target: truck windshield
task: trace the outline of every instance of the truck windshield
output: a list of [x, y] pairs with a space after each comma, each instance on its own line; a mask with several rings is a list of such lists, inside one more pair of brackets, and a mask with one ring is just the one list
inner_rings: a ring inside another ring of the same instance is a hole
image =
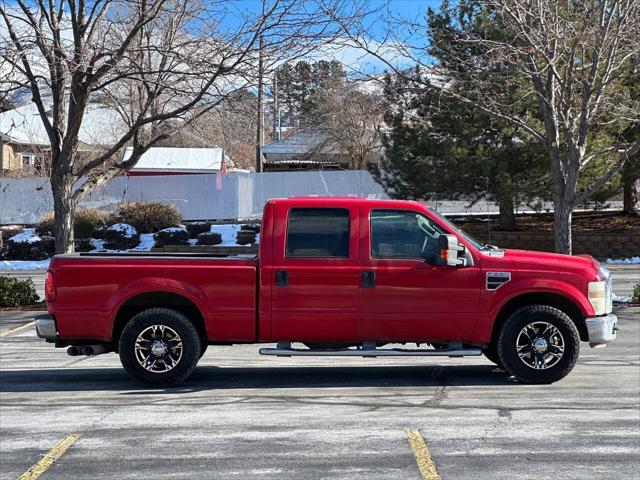
[[480, 242], [463, 230], [455, 225], [443, 215], [429, 208], [429, 211], [439, 219], [444, 224], [461, 235], [461, 236], [475, 248], [479, 250], [487, 250], [493, 248]]

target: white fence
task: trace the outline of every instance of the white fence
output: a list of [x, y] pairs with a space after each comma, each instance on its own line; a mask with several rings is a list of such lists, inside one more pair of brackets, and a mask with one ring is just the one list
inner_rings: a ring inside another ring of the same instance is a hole
[[[180, 208], [185, 220], [209, 220], [259, 217], [267, 200], [271, 198], [312, 195], [341, 196], [358, 196], [368, 198], [388, 198], [381, 187], [367, 171], [310, 171], [306, 172], [286, 172], [229, 174], [218, 179], [216, 175], [154, 176], [121, 177], [114, 179], [104, 187], [91, 193], [81, 203], [81, 207], [93, 207], [111, 209], [122, 202], [151, 201], [173, 204]], [[48, 178], [0, 179], [0, 224], [35, 224], [43, 213], [54, 210]], [[498, 205], [485, 199], [474, 203], [462, 200], [430, 200], [428, 205], [445, 214], [492, 214], [498, 212]], [[605, 208], [621, 209], [622, 201], [612, 200], [606, 203]], [[552, 211], [553, 205], [549, 202], [542, 202], [537, 210]], [[531, 211], [531, 207], [519, 204], [517, 211], [521, 213]], [[595, 205], [586, 205], [581, 208], [595, 208]]]
[[[104, 187], [91, 193], [81, 203], [81, 207], [95, 207], [111, 209], [119, 203], [137, 201], [154, 201], [176, 205], [181, 209], [185, 220], [220, 219], [233, 219], [259, 216], [266, 201], [271, 198], [298, 196], [304, 195], [357, 196], [368, 198], [387, 198], [382, 188], [367, 171], [312, 171], [308, 172], [279, 172], [256, 174], [230, 174], [222, 177], [221, 182], [214, 175], [152, 176], [122, 177], [114, 179]], [[41, 178], [23, 179], [0, 179], [0, 224], [31, 224], [37, 222], [42, 214], [53, 209], [52, 196], [48, 179]]]

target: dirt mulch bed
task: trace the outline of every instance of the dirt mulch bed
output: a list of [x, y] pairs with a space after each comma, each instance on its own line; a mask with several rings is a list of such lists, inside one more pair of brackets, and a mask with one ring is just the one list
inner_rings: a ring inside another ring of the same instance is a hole
[[[640, 215], [626, 215], [619, 212], [578, 212], [573, 215], [572, 229], [573, 233], [599, 232], [604, 233], [620, 233], [636, 230], [640, 235]], [[543, 213], [541, 214], [525, 214], [517, 215], [517, 230], [527, 232], [553, 232], [553, 213]], [[463, 217], [453, 217], [454, 222], [472, 234], [476, 233], [481, 234], [486, 233], [489, 229], [498, 230], [498, 220], [496, 216], [489, 217], [485, 216]]]
[[0, 307], [0, 311], [47, 311], [47, 306], [45, 302], [41, 302], [43, 303], [39, 303], [20, 307]]

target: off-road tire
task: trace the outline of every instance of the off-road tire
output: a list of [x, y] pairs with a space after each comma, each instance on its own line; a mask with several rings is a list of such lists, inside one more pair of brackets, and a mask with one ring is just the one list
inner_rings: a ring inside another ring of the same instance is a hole
[[[496, 346], [499, 358], [505, 370], [511, 375], [525, 383], [536, 384], [547, 384], [555, 382], [565, 377], [573, 368], [578, 358], [580, 343], [579, 333], [574, 323], [565, 313], [558, 309], [547, 305], [529, 305], [519, 309], [510, 315], [501, 327]], [[556, 327], [562, 335], [564, 342], [564, 351], [556, 364], [545, 369], [536, 369], [526, 364], [519, 356], [517, 350], [517, 338], [521, 331], [532, 322], [546, 322]]]
[[[135, 315], [126, 325], [120, 337], [119, 344], [119, 354], [122, 365], [131, 377], [146, 384], [159, 387], [169, 387], [174, 386], [186, 380], [195, 368], [200, 357], [201, 344], [199, 336], [193, 324], [183, 313], [167, 308], [150, 308]], [[182, 342], [182, 354], [177, 364], [169, 371], [160, 373], [147, 371], [137, 360], [135, 350], [136, 340], [143, 331], [153, 325], [165, 325], [178, 333]]]

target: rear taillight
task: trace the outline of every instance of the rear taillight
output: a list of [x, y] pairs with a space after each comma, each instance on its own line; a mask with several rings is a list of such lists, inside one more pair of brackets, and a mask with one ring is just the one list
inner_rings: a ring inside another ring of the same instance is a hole
[[48, 271], [45, 283], [45, 300], [48, 302], [54, 302], [56, 298], [56, 288], [54, 278], [52, 272]]

